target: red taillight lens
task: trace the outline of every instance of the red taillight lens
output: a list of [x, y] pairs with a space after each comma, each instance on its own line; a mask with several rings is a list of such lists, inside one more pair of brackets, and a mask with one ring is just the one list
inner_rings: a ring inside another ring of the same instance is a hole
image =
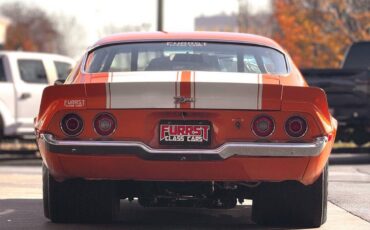
[[64, 116], [61, 122], [61, 128], [64, 133], [69, 136], [75, 136], [79, 135], [82, 131], [83, 127], [83, 122], [81, 118], [81, 117], [76, 114], [71, 113]]
[[94, 121], [94, 128], [96, 132], [97, 133], [102, 136], [107, 136], [111, 134], [115, 131], [116, 127], [116, 123], [115, 119], [112, 114], [106, 113], [102, 113], [97, 116]]
[[252, 129], [255, 134], [256, 135], [260, 137], [266, 137], [272, 134], [275, 128], [275, 125], [273, 120], [271, 117], [264, 115], [263, 115], [255, 118], [252, 125]]
[[299, 116], [292, 116], [286, 121], [285, 125], [285, 129], [288, 135], [295, 138], [302, 137], [306, 132], [308, 127], [307, 124], [306, 120]]

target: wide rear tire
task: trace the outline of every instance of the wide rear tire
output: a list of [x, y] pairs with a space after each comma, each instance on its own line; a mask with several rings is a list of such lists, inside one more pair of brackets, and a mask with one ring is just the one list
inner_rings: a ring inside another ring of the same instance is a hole
[[252, 213], [252, 220], [257, 223], [262, 225], [292, 227], [306, 227], [311, 228], [318, 227], [325, 223], [327, 218], [327, 204], [328, 172], [328, 166], [326, 166], [318, 179], [311, 185], [306, 186], [298, 182], [293, 181], [289, 181], [277, 183], [262, 183], [259, 187], [253, 200]]
[[43, 165], [43, 193], [44, 215], [53, 222], [67, 223], [72, 222], [99, 222], [110, 222], [115, 219], [119, 211], [119, 198], [117, 195], [117, 190], [114, 182], [106, 181], [90, 181], [79, 179], [68, 180], [63, 182], [58, 182], [54, 179], [45, 165]]

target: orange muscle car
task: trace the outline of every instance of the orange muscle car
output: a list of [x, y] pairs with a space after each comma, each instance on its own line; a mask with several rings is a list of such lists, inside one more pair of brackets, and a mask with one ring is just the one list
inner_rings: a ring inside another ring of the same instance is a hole
[[317, 227], [326, 221], [328, 159], [336, 133], [337, 121], [329, 114], [326, 96], [322, 89], [309, 87], [287, 53], [275, 42], [267, 38], [248, 34], [203, 32], [183, 33], [156, 32], [152, 33], [129, 33], [110, 36], [99, 41], [89, 49], [64, 83], [45, 88], [39, 113], [35, 121], [37, 141], [43, 160], [43, 195], [45, 216], [55, 222], [108, 221], [113, 219], [119, 210], [119, 199], [137, 199], [143, 207], [185, 206], [215, 208], [232, 208], [245, 199], [253, 199], [252, 218], [258, 224]]

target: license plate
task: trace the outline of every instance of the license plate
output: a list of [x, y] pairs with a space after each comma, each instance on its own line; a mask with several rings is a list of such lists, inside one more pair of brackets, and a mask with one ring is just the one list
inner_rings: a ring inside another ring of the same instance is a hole
[[193, 145], [200, 146], [209, 145], [211, 142], [211, 124], [209, 121], [199, 120], [185, 120], [187, 121], [179, 120], [161, 120], [159, 128], [159, 143], [162, 145]]

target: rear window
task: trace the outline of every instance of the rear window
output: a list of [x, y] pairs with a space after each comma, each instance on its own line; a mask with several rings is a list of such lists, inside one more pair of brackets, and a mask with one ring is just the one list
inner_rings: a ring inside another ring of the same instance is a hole
[[62, 62], [54, 61], [55, 66], [56, 68], [58, 80], [65, 80], [68, 76], [70, 72], [72, 69], [72, 65], [68, 63], [64, 62]]
[[24, 81], [30, 83], [48, 83], [47, 78], [46, 72], [42, 61], [40, 60], [32, 60], [21, 59], [17, 61], [19, 62], [18, 63], [21, 79]]
[[229, 72], [261, 73], [280, 74], [284, 74], [288, 73], [287, 65], [284, 54], [274, 49], [262, 46], [221, 43], [197, 42], [154, 42], [150, 43], [139, 43], [112, 45], [96, 49], [90, 53], [86, 62], [85, 71], [89, 73], [108, 72], [150, 71], [174, 71], [183, 70], [206, 71]]

